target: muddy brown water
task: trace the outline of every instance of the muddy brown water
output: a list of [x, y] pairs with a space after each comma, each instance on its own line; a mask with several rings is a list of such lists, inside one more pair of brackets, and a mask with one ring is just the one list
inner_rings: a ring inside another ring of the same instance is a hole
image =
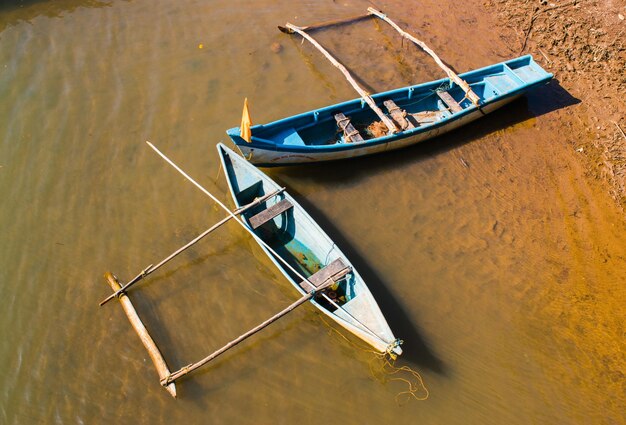
[[[229, 199], [213, 144], [226, 140], [224, 129], [238, 124], [243, 98], [249, 97], [253, 120], [258, 123], [355, 97], [342, 76], [309, 46], [274, 29], [285, 20], [303, 24], [362, 12], [367, 2], [85, 1], [57, 1], [4, 2], [0, 9], [0, 289], [3, 293], [0, 320], [0, 423], [148, 423], [443, 423], [447, 424], [624, 423], [624, 288], [626, 256], [623, 215], [615, 208], [602, 184], [590, 178], [571, 142], [588, 137], [577, 129], [577, 102], [555, 83], [459, 131], [418, 146], [373, 157], [324, 165], [272, 169], [269, 175], [287, 186], [343, 249], [368, 282], [395, 334], [405, 340], [405, 354], [398, 362], [421, 373], [430, 396], [422, 403], [396, 396], [406, 389], [402, 382], [385, 380], [370, 371], [380, 365], [370, 353], [332, 331], [310, 306], [303, 307], [179, 384], [179, 400], [173, 400], [159, 385], [150, 361], [116, 302], [99, 309], [97, 303], [110, 292], [101, 275], [110, 269], [124, 280], [163, 257], [224, 216], [222, 212], [145, 147], [149, 139], [223, 200]], [[173, 369], [192, 363], [292, 302], [296, 294], [252, 240], [231, 223], [132, 290], [132, 299]], [[480, 2], [425, 1], [409, 5], [391, 0], [375, 4], [430, 45], [460, 72], [516, 56], [492, 31], [493, 21]], [[317, 35], [373, 92], [442, 76], [429, 58], [406, 45], [386, 26], [366, 21]]]

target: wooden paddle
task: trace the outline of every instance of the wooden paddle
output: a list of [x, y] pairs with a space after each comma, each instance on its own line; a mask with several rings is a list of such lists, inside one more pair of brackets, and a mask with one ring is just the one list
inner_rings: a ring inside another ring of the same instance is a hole
[[[372, 16], [371, 12], [366, 14], [358, 15], [346, 18], [328, 21], [323, 22], [306, 26], [300, 27], [301, 30], [305, 31], [309, 31], [318, 29], [323, 28], [329, 26], [339, 25], [350, 22], [361, 20], [366, 18]], [[295, 32], [288, 27], [278, 26], [278, 29], [282, 32], [288, 34], [292, 34]]]

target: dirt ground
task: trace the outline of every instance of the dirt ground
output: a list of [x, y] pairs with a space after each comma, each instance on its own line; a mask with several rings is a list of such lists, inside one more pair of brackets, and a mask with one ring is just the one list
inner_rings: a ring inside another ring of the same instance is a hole
[[572, 117], [572, 124], [582, 132], [581, 137], [571, 141], [574, 147], [589, 163], [589, 172], [593, 177], [608, 181], [608, 190], [623, 211], [626, 207], [626, 0], [584, 0], [562, 1], [530, 0], [487, 0], [485, 5], [498, 16], [501, 27], [498, 32], [511, 50], [521, 54], [530, 53], [547, 70], [553, 73], [563, 88], [580, 100]]

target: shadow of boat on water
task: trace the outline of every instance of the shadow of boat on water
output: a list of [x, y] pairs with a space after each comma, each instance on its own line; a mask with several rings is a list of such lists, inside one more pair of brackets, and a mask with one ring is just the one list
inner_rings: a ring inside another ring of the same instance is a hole
[[580, 103], [580, 100], [575, 98], [561, 86], [557, 80], [553, 79], [547, 85], [535, 89], [509, 104], [483, 117], [440, 136], [403, 148], [357, 158], [273, 168], [272, 176], [280, 175], [292, 178], [301, 178], [314, 179], [319, 182], [330, 184], [337, 181], [355, 181], [361, 178], [370, 176], [374, 173], [409, 165], [452, 150], [468, 143], [477, 142], [485, 136], [531, 119]]
[[302, 206], [341, 249], [363, 278], [380, 307], [395, 336], [403, 340], [403, 352], [402, 359], [436, 373], [446, 375], [445, 365], [436, 355], [409, 316], [405, 308], [388, 289], [383, 281], [362, 257], [358, 251], [344, 238], [331, 221], [326, 218], [315, 206], [309, 202], [295, 190], [289, 188], [290, 194], [295, 197]]

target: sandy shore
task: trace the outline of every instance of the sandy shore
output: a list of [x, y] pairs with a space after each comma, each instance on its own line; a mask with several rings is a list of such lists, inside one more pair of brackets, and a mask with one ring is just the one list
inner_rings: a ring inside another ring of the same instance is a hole
[[571, 123], [581, 136], [571, 139], [572, 145], [588, 163], [589, 172], [593, 177], [607, 181], [607, 189], [623, 211], [626, 205], [626, 0], [578, 0], [570, 1], [506, 0], [490, 0], [485, 5], [499, 16], [501, 38], [506, 42], [510, 49], [518, 53], [530, 53], [548, 70], [553, 73], [563, 87], [581, 102], [572, 108]]

